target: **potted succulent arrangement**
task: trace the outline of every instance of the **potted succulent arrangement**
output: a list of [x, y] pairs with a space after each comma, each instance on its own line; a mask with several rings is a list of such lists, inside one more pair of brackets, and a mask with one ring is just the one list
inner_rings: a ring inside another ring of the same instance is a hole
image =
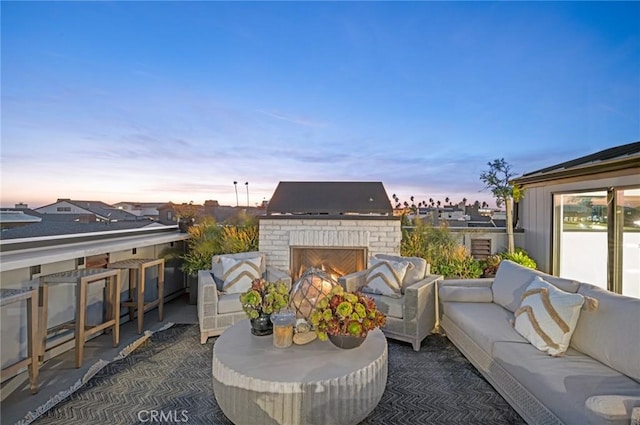
[[327, 296], [319, 301], [310, 316], [310, 321], [319, 339], [324, 341], [328, 339], [337, 346], [341, 348], [355, 348], [364, 342], [368, 332], [386, 324], [386, 316], [378, 310], [374, 299], [359, 292], [355, 293], [345, 291], [342, 286], [335, 286]]
[[279, 311], [287, 306], [289, 302], [289, 294], [287, 285], [284, 282], [280, 281], [274, 283], [268, 282], [264, 279], [260, 278], [254, 280], [250, 288], [245, 292], [240, 295], [240, 300], [243, 310], [251, 322], [251, 333], [258, 336], [269, 335], [273, 333], [273, 325], [270, 319], [271, 314]]
[[502, 260], [501, 256], [497, 254], [487, 256], [484, 260], [480, 260], [480, 264], [483, 270], [483, 273], [481, 277], [495, 277], [499, 265]]

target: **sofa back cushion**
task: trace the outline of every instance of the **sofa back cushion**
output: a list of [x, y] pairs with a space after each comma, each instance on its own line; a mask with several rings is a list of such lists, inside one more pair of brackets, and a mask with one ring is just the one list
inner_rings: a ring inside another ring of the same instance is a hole
[[560, 278], [535, 270], [525, 267], [509, 260], [503, 260], [500, 264], [492, 285], [493, 301], [510, 311], [515, 312], [519, 307], [524, 293], [529, 285], [537, 275], [547, 282], [566, 292], [576, 293], [579, 287], [579, 282], [567, 279]]
[[594, 311], [582, 311], [572, 338], [570, 346], [575, 349], [640, 382], [640, 299], [628, 297], [613, 293], [592, 285], [583, 283], [578, 291], [581, 295], [598, 299], [598, 308]]
[[401, 262], [406, 261], [412, 264], [414, 266], [408, 268], [403, 281], [403, 288], [424, 279], [426, 275], [430, 274], [430, 269], [429, 265], [425, 259], [418, 257], [406, 257], [383, 254], [377, 254], [371, 257], [380, 260]]

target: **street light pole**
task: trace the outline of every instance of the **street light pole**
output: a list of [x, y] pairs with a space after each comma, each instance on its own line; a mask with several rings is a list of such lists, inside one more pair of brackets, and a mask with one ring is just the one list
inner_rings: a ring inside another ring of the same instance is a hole
[[249, 185], [248, 187], [249, 183], [247, 182], [245, 182], [246, 189], [247, 195], [247, 209], [249, 206]]
[[235, 181], [233, 183], [235, 188], [236, 200], [236, 207], [240, 206], [239, 205], [238, 194], [237, 187], [237, 183], [239, 182]]

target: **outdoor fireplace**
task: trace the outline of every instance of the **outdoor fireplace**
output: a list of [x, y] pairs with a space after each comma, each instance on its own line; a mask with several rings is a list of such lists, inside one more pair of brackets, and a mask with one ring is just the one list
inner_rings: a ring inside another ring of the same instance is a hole
[[322, 270], [335, 278], [359, 271], [365, 269], [366, 254], [367, 248], [323, 247], [291, 247], [291, 252], [290, 256], [291, 260], [291, 276], [293, 281], [297, 280], [307, 269], [314, 268]]
[[392, 215], [392, 208], [383, 185], [379, 182], [280, 182], [267, 208], [267, 215], [259, 217], [259, 251], [266, 253], [267, 265], [288, 271], [294, 281], [307, 269], [311, 267], [322, 269], [336, 277], [365, 269], [370, 256], [377, 254], [399, 255], [401, 237], [400, 218]]

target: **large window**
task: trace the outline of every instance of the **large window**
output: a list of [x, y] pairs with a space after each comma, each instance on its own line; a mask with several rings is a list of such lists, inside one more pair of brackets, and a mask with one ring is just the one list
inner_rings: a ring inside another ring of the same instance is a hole
[[559, 276], [591, 283], [612, 291], [640, 298], [640, 188], [613, 188], [608, 190], [558, 194], [554, 194], [554, 270]]

